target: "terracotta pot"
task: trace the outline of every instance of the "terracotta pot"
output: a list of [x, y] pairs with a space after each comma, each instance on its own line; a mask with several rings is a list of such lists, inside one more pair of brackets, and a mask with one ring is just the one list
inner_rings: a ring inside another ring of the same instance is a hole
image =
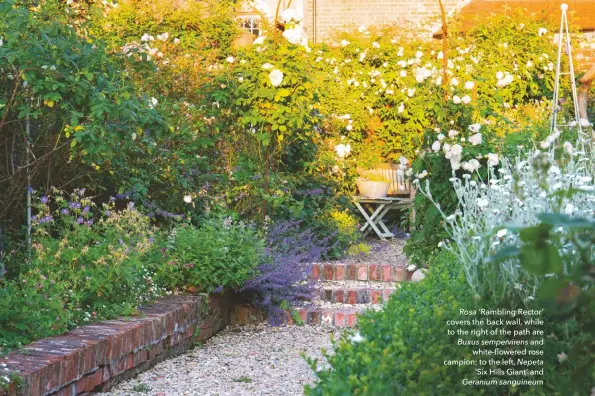
[[361, 196], [369, 198], [381, 198], [386, 197], [391, 183], [390, 182], [374, 181], [370, 181], [362, 179], [357, 179], [357, 186]]

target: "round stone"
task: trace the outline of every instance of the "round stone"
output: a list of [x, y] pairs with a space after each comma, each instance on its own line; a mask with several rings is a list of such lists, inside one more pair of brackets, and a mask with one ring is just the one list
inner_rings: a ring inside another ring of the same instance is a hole
[[411, 278], [411, 281], [415, 282], [419, 282], [425, 278], [427, 270], [425, 269], [417, 269], [413, 274]]

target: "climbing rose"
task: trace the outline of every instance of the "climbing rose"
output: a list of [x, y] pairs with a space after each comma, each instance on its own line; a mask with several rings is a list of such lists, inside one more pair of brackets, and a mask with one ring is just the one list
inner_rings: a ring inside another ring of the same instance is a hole
[[270, 72], [269, 77], [271, 84], [275, 87], [276, 87], [280, 86], [283, 81], [284, 74], [279, 70], [275, 69]]
[[493, 166], [497, 166], [499, 162], [499, 159], [498, 154], [493, 153], [489, 153], [488, 156], [488, 166], [493, 167]]
[[482, 143], [482, 137], [481, 133], [477, 133], [469, 137], [468, 141], [473, 145], [478, 145]]
[[473, 89], [475, 84], [474, 83], [473, 81], [467, 81], [464, 86], [465, 89], [469, 90]]
[[461, 98], [459, 96], [455, 95], [453, 98], [453, 103], [458, 104], [462, 103], [461, 102]]
[[185, 195], [183, 199], [185, 201], [183, 202], [190, 203], [192, 202], [192, 197], [189, 195]]

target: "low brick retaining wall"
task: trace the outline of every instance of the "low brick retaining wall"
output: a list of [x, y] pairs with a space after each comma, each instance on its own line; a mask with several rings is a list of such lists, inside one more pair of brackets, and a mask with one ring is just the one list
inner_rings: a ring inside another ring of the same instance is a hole
[[146, 308], [141, 308], [139, 317], [100, 322], [75, 329], [63, 335], [39, 340], [0, 359], [0, 375], [4, 375], [4, 366], [21, 378], [20, 384], [16, 381], [11, 382], [7, 390], [0, 389], [0, 396], [77, 395], [93, 391], [105, 391], [115, 384], [148, 369], [160, 361], [183, 352], [198, 342], [203, 342], [226, 327], [230, 320], [232, 305], [227, 297], [219, 295], [201, 296], [169, 296]]

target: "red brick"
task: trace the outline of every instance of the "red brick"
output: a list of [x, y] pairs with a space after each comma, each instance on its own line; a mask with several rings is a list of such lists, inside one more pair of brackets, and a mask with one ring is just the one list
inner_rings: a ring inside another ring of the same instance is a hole
[[379, 269], [378, 265], [370, 265], [369, 270], [369, 279], [372, 280], [380, 280], [381, 278], [379, 273]]
[[357, 315], [354, 313], [348, 313], [346, 316], [346, 318], [347, 326], [352, 327], [356, 325], [357, 321]]
[[334, 300], [335, 302], [340, 303], [344, 303], [345, 301], [345, 293], [343, 289], [340, 289], [335, 291]]
[[347, 303], [350, 304], [356, 304], [357, 302], [357, 291], [352, 289], [351, 289], [347, 291]]
[[334, 325], [337, 326], [345, 326], [345, 315], [344, 313], [337, 312], [334, 316]]
[[402, 267], [394, 267], [393, 272], [394, 270], [393, 281], [398, 282], [405, 281], [407, 278], [406, 269]]
[[319, 325], [321, 322], [321, 312], [319, 311], [309, 311], [308, 314], [308, 324]]
[[373, 304], [377, 304], [381, 303], [381, 291], [379, 290], [371, 290], [370, 293], [370, 302]]
[[335, 275], [335, 280], [344, 280], [344, 271], [345, 273], [344, 265], [340, 264], [338, 264], [337, 266], [336, 264]]
[[316, 280], [320, 279], [320, 268], [318, 264], [314, 264], [312, 268], [312, 279]]
[[76, 387], [77, 393], [85, 392], [89, 392], [93, 391], [95, 387], [99, 386], [103, 381], [103, 369], [99, 369], [94, 372], [90, 374], [86, 375], [79, 379], [76, 383]]
[[302, 308], [298, 310], [298, 313], [301, 319], [304, 324], [307, 324], [308, 318], [308, 309], [306, 308]]
[[353, 264], [347, 264], [346, 267], [345, 280], [357, 280], [357, 265]]
[[331, 264], [325, 264], [324, 267], [324, 279], [327, 280], [333, 280], [333, 265]]
[[360, 280], [367, 280], [368, 278], [368, 266], [366, 265], [359, 265], [358, 268], [358, 275], [357, 279]]
[[321, 321], [323, 324], [332, 325], [333, 323], [333, 312], [330, 310], [323, 310], [321, 314]]
[[380, 270], [381, 270], [382, 281], [391, 281], [391, 267], [389, 266], [381, 266]]

